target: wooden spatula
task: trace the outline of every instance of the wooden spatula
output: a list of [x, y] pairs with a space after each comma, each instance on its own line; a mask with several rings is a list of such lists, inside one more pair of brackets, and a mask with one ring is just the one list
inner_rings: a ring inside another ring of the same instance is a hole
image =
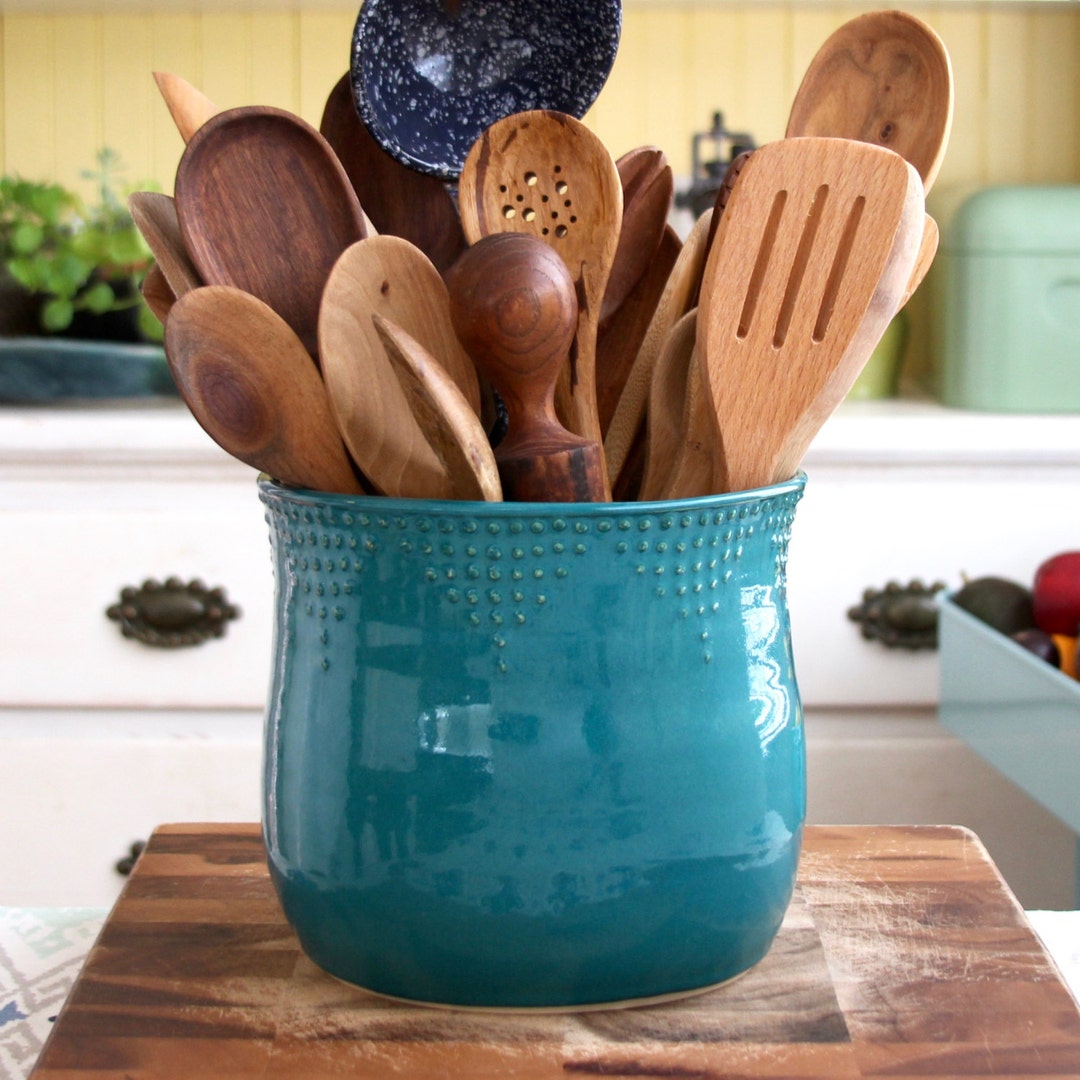
[[501, 501], [502, 492], [497, 465], [486, 434], [475, 411], [439, 362], [398, 325], [378, 315], [373, 315], [374, 325], [385, 346], [387, 355], [421, 429], [444, 467], [453, 487], [454, 498], [466, 500]]
[[718, 225], [707, 272], [714, 277], [707, 316], [699, 318], [697, 340], [718, 425], [719, 459], [714, 470], [721, 490], [743, 490], [785, 479], [795, 471], [814, 433], [845, 396], [897, 308], [910, 277], [921, 244], [925, 212], [920, 174], [898, 154], [871, 144], [842, 139], [791, 138], [756, 149], [742, 171]]

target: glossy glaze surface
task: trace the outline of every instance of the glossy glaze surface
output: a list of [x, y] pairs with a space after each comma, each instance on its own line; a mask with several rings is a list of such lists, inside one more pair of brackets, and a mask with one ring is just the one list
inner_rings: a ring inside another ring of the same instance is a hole
[[354, 30], [351, 70], [354, 96], [363, 121], [382, 147], [409, 167], [449, 180], [456, 179], [472, 144], [492, 122], [528, 109], [553, 109], [581, 118], [599, 94], [615, 60], [621, 28], [620, 0], [553, 0], [539, 7], [530, 0], [365, 0]]
[[780, 924], [794, 882], [805, 804], [802, 718], [791, 652], [785, 573], [789, 531], [803, 481], [799, 479], [756, 492], [671, 503], [593, 505], [440, 503], [295, 493], [262, 480], [277, 578], [275, 657], [267, 720], [265, 831], [272, 875], [285, 911], [312, 960], [343, 979], [389, 995], [444, 1004], [505, 1007], [585, 1005], [687, 991], [731, 978], [764, 956]]

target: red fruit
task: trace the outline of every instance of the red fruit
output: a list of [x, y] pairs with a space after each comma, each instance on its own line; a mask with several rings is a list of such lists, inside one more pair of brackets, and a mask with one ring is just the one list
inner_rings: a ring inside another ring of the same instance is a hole
[[1080, 625], [1080, 551], [1070, 551], [1057, 554], [1044, 561], [1036, 571], [1032, 589], [1034, 618], [1037, 626], [1047, 633], [1075, 636]]

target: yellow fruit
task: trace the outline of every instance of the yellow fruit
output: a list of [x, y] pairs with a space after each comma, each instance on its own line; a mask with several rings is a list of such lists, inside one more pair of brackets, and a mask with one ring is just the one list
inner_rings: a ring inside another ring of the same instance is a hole
[[1061, 659], [1060, 666], [1064, 673], [1075, 679], [1080, 678], [1078, 675], [1077, 660], [1078, 644], [1080, 640], [1077, 636], [1073, 636], [1061, 634], [1052, 634], [1051, 636], [1059, 650]]

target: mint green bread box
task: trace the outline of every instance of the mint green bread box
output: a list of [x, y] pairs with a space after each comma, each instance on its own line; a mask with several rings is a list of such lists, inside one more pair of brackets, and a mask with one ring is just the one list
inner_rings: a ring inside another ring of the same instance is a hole
[[934, 335], [940, 398], [947, 406], [988, 411], [1045, 413], [1080, 412], [1080, 185], [1002, 186], [984, 188], [965, 200], [943, 232], [934, 300]]

